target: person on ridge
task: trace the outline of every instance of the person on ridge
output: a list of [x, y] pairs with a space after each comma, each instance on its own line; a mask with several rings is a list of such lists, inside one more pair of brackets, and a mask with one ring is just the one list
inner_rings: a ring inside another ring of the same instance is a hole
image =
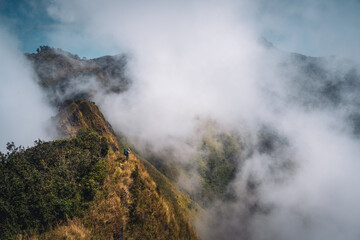
[[126, 147], [124, 150], [124, 154], [126, 158], [127, 161], [129, 158], [129, 151]]

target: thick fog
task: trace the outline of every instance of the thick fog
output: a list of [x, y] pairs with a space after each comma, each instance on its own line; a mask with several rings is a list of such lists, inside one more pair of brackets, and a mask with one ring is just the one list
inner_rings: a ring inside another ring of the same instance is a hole
[[7, 30], [0, 26], [0, 74], [1, 72], [0, 81], [0, 151], [5, 152], [7, 142], [15, 142], [16, 145], [31, 146], [35, 140], [39, 139], [48, 140], [51, 138], [47, 131], [49, 127], [50, 118], [53, 114], [53, 110], [48, 106], [43, 97], [44, 96], [38, 84], [34, 73], [30, 65], [18, 48], [18, 41], [8, 33]]
[[[255, 76], [256, 72], [254, 67], [262, 50], [257, 44], [258, 40], [253, 31], [241, 22], [241, 15], [236, 14], [231, 5], [220, 5], [213, 3], [206, 4], [188, 1], [181, 3], [158, 1], [153, 4], [142, 2], [124, 4], [109, 1], [102, 4], [102, 11], [98, 10], [99, 4], [95, 1], [75, 7], [70, 3], [61, 3], [56, 7], [50, 8], [50, 12], [71, 24], [71, 19], [88, 30], [84, 33], [92, 37], [107, 36], [110, 42], [115, 41], [130, 54], [129, 73], [135, 84], [127, 94], [116, 96], [106, 96], [102, 99], [102, 105], [108, 114], [111, 122], [117, 127], [124, 129], [126, 134], [157, 141], [167, 141], [169, 136], [186, 137], [192, 133], [193, 122], [195, 117], [200, 116], [214, 117], [232, 121], [241, 117], [252, 118], [254, 114], [244, 114], [249, 111], [256, 112], [257, 101]], [[111, 110], [111, 106], [116, 106], [117, 111]], [[97, 25], [100, 32], [94, 31]], [[249, 79], [244, 81], [239, 80], [239, 76], [243, 79]], [[235, 103], [237, 110], [233, 110]]]
[[[48, 10], [51, 15], [65, 24], [80, 26], [84, 30], [83, 34], [104, 44], [116, 44], [130, 54], [129, 74], [133, 82], [132, 88], [124, 94], [98, 95], [94, 98], [115, 128], [138, 144], [150, 142], [154, 148], [159, 150], [169, 145], [186, 155], [186, 146], [192, 151], [186, 140], [194, 134], [197, 118], [213, 119], [221, 125], [236, 129], [247, 136], [242, 139], [252, 150], [242, 156], [243, 165], [232, 184], [238, 200], [230, 203], [218, 202], [207, 210], [205, 215], [196, 225], [199, 236], [206, 239], [359, 239], [360, 210], [357, 206], [360, 196], [355, 184], [359, 181], [359, 153], [357, 132], [358, 109], [356, 104], [358, 100], [359, 79], [355, 65], [335, 57], [320, 59], [282, 52], [261, 40], [260, 27], [255, 18], [259, 5], [245, 1], [177, 1], [139, 1], [135, 2], [117, 1], [56, 1]], [[253, 148], [258, 144], [257, 133], [265, 126], [285, 141], [269, 153], [263, 153]], [[280, 19], [266, 16], [267, 25]], [[248, 190], [249, 179], [253, 179], [256, 188]], [[302, 17], [312, 16], [315, 12], [303, 12]], [[331, 47], [336, 48], [336, 40]]]
[[[55, 0], [48, 8], [49, 14], [60, 22], [61, 27], [54, 34], [59, 41], [71, 38], [72, 32], [62, 30], [69, 26], [76, 27], [83, 38], [104, 46], [117, 46], [125, 51], [129, 57], [127, 74], [133, 83], [129, 90], [122, 94], [109, 93], [99, 90], [96, 82], [91, 79], [71, 82], [72, 90], [94, 89], [94, 99], [116, 130], [123, 133], [140, 148], [149, 143], [158, 151], [170, 146], [177, 150], [178, 161], [190, 161], [195, 148], [188, 141], [194, 136], [199, 119], [212, 119], [225, 128], [236, 129], [243, 141], [243, 153], [238, 160], [242, 165], [231, 185], [237, 200], [230, 202], [215, 202], [195, 225], [201, 239], [359, 239], [360, 209], [356, 207], [360, 199], [360, 191], [355, 187], [360, 178], [356, 171], [360, 169], [359, 154], [360, 112], [358, 107], [360, 87], [358, 69], [354, 62], [335, 57], [313, 58], [284, 52], [272, 46], [261, 38], [263, 27], [278, 29], [282, 27], [279, 16], [266, 15], [259, 17], [260, 9], [265, 6], [262, 1], [123, 1]], [[1, 141], [14, 141], [20, 144], [27, 144], [37, 138], [44, 138], [43, 125], [52, 113], [42, 101], [41, 92], [35, 84], [29, 67], [9, 37], [2, 37], [0, 41], [2, 79], [1, 84]], [[351, 40], [347, 46], [336, 36], [328, 42], [337, 54], [349, 56], [351, 46], [358, 50]], [[293, 10], [309, 21], [322, 11], [317, 4], [314, 9], [308, 0], [307, 4]], [[265, 152], [258, 149], [260, 139], [258, 133], [267, 129], [275, 139], [271, 150]], [[309, 38], [321, 42], [326, 40], [326, 34], [333, 36], [332, 29], [320, 26], [308, 30]], [[334, 5], [320, 2], [334, 11]]]

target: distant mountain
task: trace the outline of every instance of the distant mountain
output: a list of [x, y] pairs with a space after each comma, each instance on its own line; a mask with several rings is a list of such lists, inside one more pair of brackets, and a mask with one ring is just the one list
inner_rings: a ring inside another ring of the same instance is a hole
[[[39, 79], [39, 83], [47, 92], [52, 104], [57, 105], [61, 104], [63, 101], [68, 100], [89, 98], [93, 89], [85, 87], [88, 79], [93, 80], [101, 89], [107, 93], [113, 92], [118, 93], [124, 92], [130, 87], [131, 81], [126, 75], [126, 69], [127, 59], [125, 55], [107, 56], [91, 59], [79, 58], [78, 56], [62, 50], [53, 48], [46, 46], [41, 46], [37, 53], [25, 54], [32, 64], [35, 71]], [[76, 91], [70, 91], [78, 84], [82, 84], [83, 87], [76, 88]]]
[[[202, 210], [220, 203], [230, 204], [237, 201], [233, 184], [237, 174], [241, 174], [244, 163], [255, 154], [268, 155], [273, 174], [285, 178], [293, 174], [296, 165], [286, 153], [287, 139], [271, 127], [265, 125], [254, 134], [255, 142], [247, 141], [239, 131], [230, 129], [210, 119], [199, 120], [194, 139], [188, 139], [195, 151], [192, 161], [185, 163], [172, 161], [172, 148], [166, 149], [161, 153], [152, 151], [151, 147], [135, 154], [127, 162], [121, 151], [129, 145], [124, 136], [117, 136], [96, 105], [92, 101], [97, 94], [115, 93], [120, 94], [128, 90], [132, 83], [127, 74], [127, 59], [126, 55], [106, 56], [88, 60], [60, 49], [41, 46], [36, 53], [25, 55], [30, 61], [38, 78], [40, 86], [44, 89], [51, 104], [59, 108], [59, 114], [53, 119], [63, 139], [51, 142], [37, 142], [35, 147], [27, 149], [17, 148], [10, 143], [8, 155], [1, 155], [0, 170], [2, 174], [0, 197], [0, 215], [5, 217], [0, 226], [1, 238], [15, 238], [19, 233], [23, 236], [33, 235], [42, 239], [198, 239], [191, 223]], [[319, 110], [339, 111], [339, 106], [348, 106], [343, 113], [354, 136], [360, 138], [360, 74], [353, 63], [332, 57], [319, 58], [281, 51], [263, 38], [262, 43], [268, 58], [274, 60], [273, 69], [286, 87], [286, 91], [279, 92], [265, 89], [263, 98], [269, 97], [269, 102], [276, 106], [278, 98], [280, 103], [286, 102], [289, 108], [301, 108], [308, 112]], [[259, 200], [257, 193], [262, 183], [251, 174], [242, 179], [245, 189], [241, 200], [249, 215], [268, 214], [272, 208]], [[200, 186], [182, 186], [179, 178], [191, 179], [194, 172]], [[211, 220], [214, 227], [224, 220], [220, 211], [218, 218]], [[191, 197], [178, 190], [174, 183], [179, 183], [179, 187], [187, 192]], [[34, 182], [38, 177], [45, 175], [45, 181]], [[40, 193], [41, 199], [37, 199], [35, 193]], [[283, 155], [287, 158], [277, 158]]]

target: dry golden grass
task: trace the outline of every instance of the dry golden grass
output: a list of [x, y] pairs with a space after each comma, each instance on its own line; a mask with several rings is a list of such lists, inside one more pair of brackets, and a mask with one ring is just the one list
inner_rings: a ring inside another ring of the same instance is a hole
[[84, 226], [80, 219], [76, 218], [75, 219], [69, 220], [64, 224], [60, 225], [53, 229], [45, 233], [40, 235], [35, 233], [32, 233], [28, 235], [18, 235], [18, 240], [41, 240], [45, 239], [58, 240], [84, 240], [91, 239], [91, 231]]
[[84, 226], [80, 219], [74, 219], [72, 220], [68, 220], [68, 221], [65, 225], [59, 226], [53, 230], [48, 233], [45, 234], [38, 239], [43, 239], [64, 240], [80, 240], [91, 239], [91, 231]]
[[[49, 232], [39, 235], [34, 234], [35, 238], [28, 239], [69, 239], [197, 239], [197, 235], [193, 230], [186, 214], [186, 209], [191, 200], [184, 196], [163, 176], [155, 170], [150, 175], [148, 166], [144, 166], [144, 162], [132, 153], [128, 161], [124, 158], [116, 138], [108, 128], [104, 118], [98, 109], [94, 104], [84, 101], [70, 105], [70, 115], [66, 111], [61, 115], [65, 118], [60, 122], [70, 136], [83, 127], [87, 127], [98, 132], [102, 136], [106, 138], [111, 147], [106, 158], [109, 168], [108, 175], [101, 190], [97, 194], [88, 209], [81, 218], [67, 221], [69, 222], [59, 225]], [[142, 185], [141, 189], [130, 190], [134, 180], [131, 176], [137, 165]], [[129, 210], [132, 205], [138, 220], [130, 219]], [[75, 114], [79, 118], [77, 125], [70, 122], [71, 114]], [[91, 112], [82, 113], [78, 104], [87, 104], [84, 108]], [[154, 181], [153, 176], [157, 176], [158, 182]]]

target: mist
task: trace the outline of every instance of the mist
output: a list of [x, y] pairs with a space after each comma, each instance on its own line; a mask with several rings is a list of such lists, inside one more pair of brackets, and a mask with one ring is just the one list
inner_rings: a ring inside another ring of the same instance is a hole
[[36, 139], [48, 140], [52, 139], [51, 135], [48, 131], [50, 128], [50, 118], [55, 114], [47, 103], [41, 90], [36, 80], [36, 76], [33, 71], [31, 66], [19, 49], [19, 44], [15, 38], [8, 33], [6, 29], [0, 26], [0, 70], [1, 74], [0, 87], [0, 151], [5, 152], [7, 142], [13, 142], [17, 145], [27, 146], [31, 146]]
[[[360, 179], [357, 169], [359, 169], [358, 106], [359, 77], [356, 63], [335, 57], [313, 58], [284, 52], [261, 42], [261, 27], [254, 16], [258, 14], [259, 2], [238, 1], [183, 1], [179, 2], [159, 1], [148, 2], [104, 1], [56, 1], [48, 9], [49, 14], [65, 25], [79, 26], [84, 36], [108, 46], [117, 45], [129, 54], [128, 73], [134, 84], [129, 90], [120, 94], [98, 92], [94, 94], [94, 99], [116, 130], [123, 133], [139, 148], [150, 144], [156, 152], [170, 146], [179, 152], [177, 161], [192, 161], [191, 154], [196, 147], [188, 143], [197, 128], [197, 119], [213, 119], [222, 126], [237, 130], [242, 137], [244, 150], [238, 161], [242, 163], [231, 186], [237, 199], [232, 202], [216, 202], [206, 210], [206, 214], [195, 224], [201, 239], [358, 239], [360, 216], [357, 204], [360, 199], [360, 192], [354, 186]], [[278, 141], [270, 152], [259, 151], [259, 134], [264, 128], [269, 129]], [[59, 31], [60, 39], [70, 33]], [[255, 187], [248, 188], [250, 180]], [[340, 48], [334, 52], [343, 52]]]

